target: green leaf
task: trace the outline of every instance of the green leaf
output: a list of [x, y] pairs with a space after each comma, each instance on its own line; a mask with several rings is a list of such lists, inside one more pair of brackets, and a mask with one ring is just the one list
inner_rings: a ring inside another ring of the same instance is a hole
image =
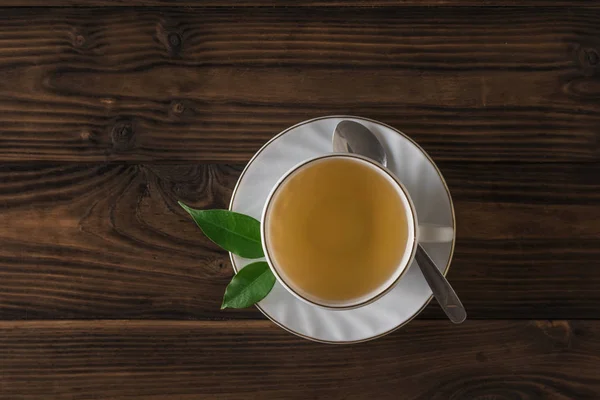
[[226, 210], [196, 210], [189, 207], [183, 203], [179, 202], [180, 206], [186, 210], [192, 217], [196, 223], [207, 237], [222, 248], [241, 257], [253, 259], [264, 257], [261, 241], [260, 226], [260, 222], [249, 216]]
[[271, 290], [275, 282], [275, 277], [266, 262], [261, 261], [247, 265], [234, 276], [226, 289], [221, 307], [221, 309], [230, 308], [246, 308], [256, 303], [266, 297]]

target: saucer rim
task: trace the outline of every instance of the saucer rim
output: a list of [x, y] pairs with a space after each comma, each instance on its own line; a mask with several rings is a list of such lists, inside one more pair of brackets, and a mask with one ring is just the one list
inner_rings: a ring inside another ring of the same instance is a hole
[[[446, 191], [449, 201], [452, 220], [453, 234], [452, 244], [448, 261], [442, 273], [446, 276], [450, 268], [454, 253], [456, 241], [456, 222], [454, 206], [451, 194], [448, 186], [440, 170], [428, 153], [417, 143], [407, 135], [401, 131], [391, 126], [379, 121], [370, 118], [348, 115], [329, 115], [302, 121], [285, 129], [273, 137], [262, 146], [251, 158], [247, 163], [239, 177], [232, 192], [231, 198], [228, 209], [232, 212], [235, 198], [240, 184], [249, 168], [261, 152], [277, 139], [292, 130], [301, 126], [317, 121], [328, 119], [336, 119], [341, 118], [361, 120], [380, 125], [385, 127], [395, 132], [408, 140], [422, 152], [434, 168], [440, 179]], [[410, 322], [420, 314], [434, 298], [432, 293], [421, 308], [403, 322], [391, 329], [377, 335], [358, 340], [338, 341], [332, 341], [315, 338], [295, 331], [275, 320], [257, 303], [255, 306], [267, 318], [282, 329], [299, 337], [316, 342], [328, 344], [351, 344], [367, 342], [373, 340], [383, 337], [401, 328]], [[232, 253], [229, 253], [229, 255], [233, 270], [237, 274], [240, 270], [237, 266]]]

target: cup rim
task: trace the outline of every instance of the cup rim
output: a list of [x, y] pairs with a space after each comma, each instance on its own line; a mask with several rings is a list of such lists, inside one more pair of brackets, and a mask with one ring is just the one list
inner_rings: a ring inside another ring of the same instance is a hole
[[[349, 153], [331, 153], [305, 160], [293, 167], [288, 171], [278, 180], [269, 193], [262, 211], [260, 224], [261, 234], [261, 242], [265, 258], [269, 267], [281, 285], [290, 293], [299, 299], [311, 305], [331, 310], [349, 310], [363, 307], [376, 301], [392, 290], [408, 270], [414, 258], [418, 244], [418, 222], [415, 207], [407, 189], [393, 173], [387, 168], [375, 161], [367, 157], [360, 155]], [[342, 305], [333, 305], [320, 303], [306, 297], [296, 291], [288, 284], [275, 267], [267, 245], [266, 234], [266, 226], [265, 221], [271, 204], [275, 194], [285, 181], [295, 172], [307, 165], [328, 158], [344, 158], [362, 161], [374, 167], [382, 173], [388, 176], [395, 184], [408, 204], [413, 226], [412, 233], [412, 243], [410, 247], [410, 255], [403, 264], [396, 269], [403, 268], [399, 275], [382, 290], [374, 292], [374, 295], [356, 304]]]

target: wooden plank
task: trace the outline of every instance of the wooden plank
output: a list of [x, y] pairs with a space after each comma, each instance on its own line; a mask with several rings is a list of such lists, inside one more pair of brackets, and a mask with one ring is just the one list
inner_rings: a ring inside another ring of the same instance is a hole
[[446, 321], [416, 321], [384, 338], [358, 345], [338, 346], [319, 344], [297, 338], [266, 321], [253, 322], [93, 321], [67, 321], [63, 322], [0, 322], [0, 377], [0, 399], [83, 399], [98, 398], [118, 400], [142, 399], [146, 400], [167, 399], [187, 400], [202, 398], [235, 399], [245, 398], [278, 399], [336, 398], [353, 399], [504, 399], [511, 398], [592, 400], [600, 396], [600, 321], [469, 321], [457, 327]]
[[58, 166], [1, 166], [2, 197], [1, 226], [0, 273], [5, 282], [0, 289], [3, 318], [163, 318], [197, 317], [222, 318], [225, 314], [219, 311], [219, 302], [225, 287], [233, 274], [227, 256], [201, 234], [176, 203], [176, 199], [193, 200], [195, 206], [207, 208], [225, 208], [241, 168], [193, 166], [172, 166], [157, 168], [151, 166], [91, 165], [66, 165]]
[[0, 127], [0, 161], [135, 162], [189, 161], [244, 162], [268, 139], [298, 121], [329, 114], [353, 114], [379, 119], [409, 133], [438, 160], [456, 161], [587, 162], [599, 160], [600, 92], [596, 77], [600, 70], [600, 11], [595, 9], [527, 8], [480, 8], [408, 7], [361, 9], [295, 8], [139, 9], [3, 9], [0, 20]]
[[[597, 3], [586, 0], [529, 0], [525, 1], [513, 0], [406, 0], [305, 0], [299, 1], [287, 0], [183, 0], [177, 2], [176, 6], [189, 8], [194, 7], [326, 7], [412, 7], [435, 6], [467, 6], [490, 7], [506, 6], [515, 7], [549, 6], [582, 7], [597, 7]], [[0, 7], [135, 7], [174, 7], [174, 2], [167, 0], [52, 0], [48, 1], [36, 0], [0, 0]]]
[[[0, 309], [0, 319], [128, 318], [209, 319], [238, 318], [262, 318], [256, 310], [219, 311], [223, 291], [233, 273], [227, 255], [204, 237], [175, 201], [182, 200], [198, 208], [226, 208], [242, 165], [230, 165], [7, 164], [0, 166]], [[454, 196], [458, 229], [455, 257], [449, 277], [462, 298], [472, 318], [600, 318], [600, 269], [594, 268], [600, 255], [600, 164], [537, 164], [442, 163], [441, 167]], [[444, 318], [434, 304], [422, 315], [427, 318]]]

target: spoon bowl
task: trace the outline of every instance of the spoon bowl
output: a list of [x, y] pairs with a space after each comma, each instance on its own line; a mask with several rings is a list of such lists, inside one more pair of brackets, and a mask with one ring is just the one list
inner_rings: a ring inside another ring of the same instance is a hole
[[387, 156], [384, 148], [381, 143], [368, 128], [361, 124], [350, 120], [344, 120], [337, 125], [333, 136], [333, 149], [335, 152], [350, 153], [365, 156], [377, 162], [385, 167], [387, 164]]

